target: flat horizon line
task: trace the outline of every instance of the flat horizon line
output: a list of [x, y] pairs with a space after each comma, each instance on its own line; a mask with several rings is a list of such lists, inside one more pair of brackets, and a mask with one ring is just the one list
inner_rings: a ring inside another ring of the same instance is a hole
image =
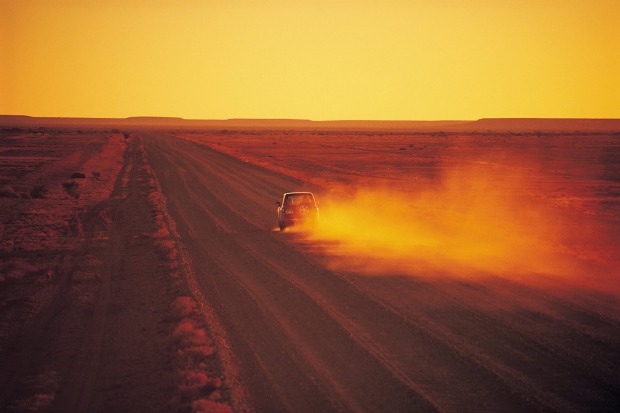
[[301, 128], [366, 129], [410, 130], [481, 131], [536, 130], [547, 131], [551, 130], [564, 131], [570, 130], [587, 131], [609, 131], [620, 132], [620, 118], [542, 118], [526, 117], [504, 118], [482, 118], [471, 120], [318, 120], [291, 118], [239, 118], [217, 119], [189, 119], [180, 117], [158, 116], [133, 116], [122, 118], [74, 117], [41, 117], [26, 115], [0, 115], [0, 125], [7, 126], [33, 125], [40, 126], [49, 125], [53, 126], [60, 125], [101, 126], [99, 125], [170, 127], [242, 128]]
[[249, 120], [284, 121], [328, 122], [339, 122], [343, 121], [350, 122], [445, 122], [470, 122], [491, 119], [506, 119], [515, 120], [519, 119], [526, 120], [620, 120], [620, 118], [598, 117], [546, 117], [524, 116], [483, 117], [472, 119], [450, 119], [446, 118], [440, 119], [321, 119], [274, 117], [242, 117], [220, 118], [190, 118], [179, 116], [134, 115], [121, 117], [89, 116], [42, 116], [18, 114], [0, 114], [0, 117], [20, 117], [36, 119], [172, 119], [190, 121], [226, 121]]

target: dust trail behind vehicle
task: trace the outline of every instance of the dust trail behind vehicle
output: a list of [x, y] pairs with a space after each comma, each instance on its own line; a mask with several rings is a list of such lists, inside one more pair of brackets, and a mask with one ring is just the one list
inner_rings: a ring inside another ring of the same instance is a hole
[[[236, 366], [235, 384], [246, 389], [247, 400], [234, 402], [236, 410], [275, 411], [529, 411], [537, 410], [584, 411], [620, 407], [620, 378], [615, 368], [620, 359], [617, 299], [604, 293], [573, 288], [569, 295], [556, 292], [564, 280], [540, 287], [522, 284], [510, 270], [501, 277], [478, 278], [461, 275], [459, 266], [435, 269], [438, 276], [429, 277], [422, 266], [418, 275], [395, 268], [372, 278], [357, 267], [334, 266], [339, 238], [308, 240], [302, 232], [272, 232], [276, 218], [274, 202], [284, 191], [309, 189], [316, 194], [326, 215], [334, 203], [328, 191], [320, 193], [306, 181], [272, 171], [194, 143], [161, 134], [150, 134], [144, 139], [170, 213], [177, 224], [180, 244], [191, 260], [196, 284], [227, 336], [219, 343], [227, 348], [231, 359], [225, 363]], [[373, 209], [368, 206], [362, 224], [372, 224]], [[280, 150], [304, 159], [295, 145]], [[345, 162], [349, 158], [324, 150], [333, 155], [332, 163]], [[335, 143], [349, 141], [341, 136], [330, 136]], [[360, 204], [381, 207], [370, 198]], [[400, 231], [396, 221], [387, 232]], [[370, 243], [368, 233], [357, 244]], [[247, 139], [265, 139], [258, 132]], [[369, 255], [367, 261], [380, 260], [376, 255]], [[365, 254], [357, 253], [356, 260], [364, 259]], [[396, 216], [399, 208], [388, 207]], [[384, 215], [382, 208], [373, 215]]]
[[613, 226], [606, 225], [598, 216], [563, 205], [548, 197], [548, 177], [541, 173], [519, 174], [517, 168], [500, 167], [483, 163], [470, 163], [442, 171], [442, 180], [423, 183], [417, 179], [404, 186], [402, 179], [398, 188], [349, 185], [322, 195], [323, 207], [320, 223], [308, 232], [309, 239], [324, 245], [333, 268], [346, 268], [368, 274], [391, 274], [396, 272], [418, 276], [436, 276], [440, 274], [454, 276], [498, 275], [533, 281], [538, 277], [551, 277], [620, 294], [618, 279], [620, 258], [618, 238]]

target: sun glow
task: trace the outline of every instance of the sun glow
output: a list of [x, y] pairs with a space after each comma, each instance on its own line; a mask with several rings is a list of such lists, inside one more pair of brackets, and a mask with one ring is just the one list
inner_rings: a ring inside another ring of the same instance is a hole
[[232, 118], [236, 117], [337, 119], [475, 119], [483, 117], [620, 117], [620, 54], [618, 50], [620, 2], [603, 0], [554, 2], [546, 1], [494, 2], [484, 0], [466, 1], [308, 1], [152, 1], [0, 0], [0, 113], [47, 116], [123, 117], [130, 116], [180, 116], [186, 118]]

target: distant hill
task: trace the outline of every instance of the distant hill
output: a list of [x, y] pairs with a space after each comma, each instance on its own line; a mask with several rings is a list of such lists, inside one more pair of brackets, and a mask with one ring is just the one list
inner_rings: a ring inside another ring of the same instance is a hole
[[0, 115], [0, 126], [65, 126], [96, 127], [106, 126], [113, 127], [195, 128], [216, 129], [294, 129], [363, 130], [426, 131], [476, 131], [483, 132], [492, 131], [496, 132], [547, 131], [595, 131], [620, 132], [620, 119], [555, 119], [533, 118], [489, 118], [472, 121], [413, 121], [341, 120], [319, 121], [300, 119], [245, 119], [209, 120], [187, 119], [176, 117], [150, 117], [146, 116], [123, 118], [71, 118], [33, 117], [17, 115]]
[[582, 131], [613, 131], [620, 132], [620, 119], [564, 119], [542, 118], [484, 118], [465, 125], [467, 129], [478, 131]]
[[29, 125], [34, 126], [83, 125], [99, 126], [103, 125], [118, 126], [169, 126], [185, 128], [194, 127], [217, 128], [248, 128], [271, 129], [287, 128], [302, 129], [350, 129], [354, 130], [369, 129], [373, 130], [386, 129], [411, 130], [434, 130], [461, 125], [472, 121], [355, 121], [347, 120], [325, 121], [317, 121], [302, 119], [257, 119], [237, 118], [222, 120], [210, 120], [186, 119], [175, 117], [150, 117], [146, 116], [123, 118], [71, 118], [33, 117], [17, 115], [0, 115], [0, 125]]
[[142, 117], [129, 117], [125, 119], [117, 119], [120, 121], [133, 124], [151, 124], [155, 125], [159, 124], [172, 125], [181, 123], [185, 121], [183, 118], [177, 117], [154, 117], [144, 116]]

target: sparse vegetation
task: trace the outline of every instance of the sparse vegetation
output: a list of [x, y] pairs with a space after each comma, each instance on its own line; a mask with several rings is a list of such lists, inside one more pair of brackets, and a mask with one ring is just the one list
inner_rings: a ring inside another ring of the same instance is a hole
[[[177, 378], [178, 403], [183, 406], [179, 411], [232, 413], [231, 407], [223, 401], [223, 378], [213, 371], [216, 348], [207, 328], [207, 323], [194, 298], [187, 296], [179, 296], [170, 305], [177, 322], [171, 336], [176, 356], [174, 361]], [[178, 279], [180, 273], [183, 269], [179, 255], [178, 245], [167, 220], [165, 199], [159, 189], [145, 152], [142, 152], [141, 160], [143, 164], [137, 169], [148, 176], [145, 181], [149, 189], [147, 198], [153, 221], [154, 231], [147, 236], [153, 240], [156, 251], [165, 267], [169, 268], [172, 277]]]
[[[106, 259], [108, 248], [119, 248], [118, 256], [127, 257], [122, 262], [134, 265], [120, 268], [118, 273], [128, 274], [143, 264], [134, 263], [135, 251], [149, 250], [145, 272], [167, 285], [178, 283], [179, 290], [183, 291], [178, 260], [176, 239], [168, 228], [164, 200], [160, 193], [151, 197], [152, 204], [142, 213], [142, 199], [130, 205], [131, 216], [121, 217], [123, 223], [136, 219], [140, 221], [138, 230], [127, 242], [109, 247], [110, 227], [118, 224], [108, 215], [121, 200], [111, 197], [121, 170], [128, 176], [135, 174], [136, 180], [118, 179], [126, 184], [117, 193], [136, 192], [136, 199], [156, 191], [156, 182], [145, 157], [139, 168], [122, 168], [123, 153], [129, 145], [107, 132], [82, 131], [85, 136], [76, 140], [77, 130], [45, 130], [0, 132], [0, 147], [10, 162], [2, 163], [2, 180], [0, 184], [0, 281], [2, 314], [0, 334], [2, 367], [15, 366], [15, 376], [0, 410], [23, 411], [47, 411], [58, 402], [57, 393], [72, 372], [65, 363], [80, 347], [86, 330], [83, 325], [90, 322], [101, 280], [110, 275], [100, 259]], [[174, 362], [164, 363], [158, 370], [165, 375], [166, 391], [159, 399], [170, 400], [172, 411], [231, 411], [224, 401], [223, 378], [215, 366], [215, 346], [206, 329], [206, 320], [190, 297], [178, 301], [180, 314], [176, 320], [181, 325], [164, 323], [146, 339], [142, 330], [136, 332], [137, 339], [153, 340], [157, 349], [149, 352], [150, 357], [173, 357]], [[41, 345], [28, 350], [33, 359], [45, 361], [34, 364], [23, 356], [12, 362], [13, 348], [33, 331], [23, 327], [35, 318], [53, 311], [60, 315], [53, 334], [35, 332]], [[162, 311], [151, 318], [167, 317], [165, 309], [181, 292], [158, 288], [166, 302]], [[153, 291], [137, 287], [131, 293], [141, 297], [136, 303], [147, 301]], [[127, 345], [124, 356], [143, 357], [142, 350]], [[66, 295], [60, 313], [52, 294]], [[59, 287], [59, 282], [65, 274], [71, 274], [71, 281]], [[144, 371], [140, 371], [126, 381], [135, 383]], [[141, 211], [134, 213], [136, 203]], [[171, 350], [171, 343], [179, 346]], [[151, 260], [156, 253], [160, 258]], [[25, 365], [34, 367], [26, 371]]]
[[5, 185], [5, 186], [0, 187], [0, 198], [19, 198], [19, 194], [10, 186], [9, 185]]
[[46, 197], [49, 191], [45, 184], [37, 184], [32, 187], [30, 194], [31, 198], [40, 199], [42, 199]]
[[[213, 376], [204, 369], [206, 365], [215, 353], [215, 348], [206, 330], [205, 323], [195, 301], [191, 297], [181, 296], [176, 299], [171, 306], [175, 315], [180, 319], [172, 335], [175, 343], [177, 359], [179, 383], [178, 388], [182, 398], [191, 401], [193, 411], [212, 411], [210, 410], [199, 410], [198, 406], [204, 408], [208, 405], [215, 408], [230, 409], [229, 406], [217, 402], [221, 397], [219, 390], [222, 386], [222, 378]], [[209, 399], [199, 399], [207, 395]], [[214, 410], [218, 411], [231, 411], [229, 410]]]
[[231, 407], [225, 404], [220, 403], [216, 402], [206, 399], [200, 399], [193, 402], [191, 406], [193, 412], [198, 413], [232, 413]]
[[8, 240], [4, 240], [0, 241], [0, 255], [8, 255], [12, 253], [14, 249], [14, 241], [10, 239]]
[[64, 189], [67, 193], [68, 194], [76, 199], [80, 197], [80, 195], [77, 191], [79, 185], [80, 184], [74, 181], [67, 181], [69, 182], [64, 182], [62, 185]]

